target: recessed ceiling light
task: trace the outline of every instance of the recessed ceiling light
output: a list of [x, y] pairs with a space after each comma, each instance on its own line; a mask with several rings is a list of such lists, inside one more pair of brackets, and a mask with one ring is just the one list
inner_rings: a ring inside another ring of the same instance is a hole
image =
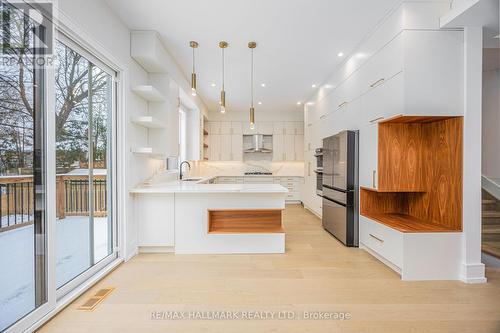
[[260, 105], [262, 105], [262, 102], [260, 101], [257, 103]]
[[214, 87], [217, 85], [215, 83], [211, 83], [211, 86]]
[[301, 102], [300, 101], [295, 104], [300, 105], [303, 103]]
[[316, 88], [316, 84], [312, 84], [312, 88]]
[[339, 57], [343, 57], [344, 55], [344, 53], [342, 52], [340, 52], [336, 55]]
[[261, 83], [261, 87], [266, 87], [266, 84], [265, 83]]
[[309, 102], [306, 104], [311, 106], [315, 104], [312, 102]]

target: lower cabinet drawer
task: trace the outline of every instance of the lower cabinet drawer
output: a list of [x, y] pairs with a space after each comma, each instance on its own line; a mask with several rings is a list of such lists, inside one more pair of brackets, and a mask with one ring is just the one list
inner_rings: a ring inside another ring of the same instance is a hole
[[301, 200], [300, 193], [294, 192], [290, 192], [286, 194], [285, 200], [288, 201], [299, 201]]
[[379, 255], [399, 268], [402, 269], [403, 247], [403, 234], [396, 230], [390, 228], [384, 225], [371, 220], [361, 215], [359, 219], [360, 241], [363, 245]]

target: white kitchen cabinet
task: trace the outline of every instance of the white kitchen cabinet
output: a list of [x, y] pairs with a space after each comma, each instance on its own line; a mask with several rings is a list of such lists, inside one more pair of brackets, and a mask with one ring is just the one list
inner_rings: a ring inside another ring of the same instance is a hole
[[294, 122], [285, 122], [284, 124], [285, 130], [284, 134], [291, 135], [292, 135], [296, 134], [296, 123]]
[[420, 233], [405, 233], [389, 227], [361, 215], [359, 219], [359, 246], [369, 252], [395, 271], [400, 274], [403, 280], [456, 280], [460, 278], [461, 257], [456, 254], [461, 252], [462, 233], [458, 232]]
[[240, 136], [243, 132], [242, 131], [242, 122], [232, 122], [231, 125], [231, 134], [240, 134]]
[[359, 129], [359, 165], [361, 166], [359, 169], [359, 185], [365, 187], [374, 188], [378, 187], [377, 181], [378, 177], [376, 173], [378, 168], [378, 122], [366, 123]]
[[295, 122], [295, 134], [300, 135], [304, 135], [304, 122]]
[[223, 134], [225, 135], [220, 135], [220, 144], [219, 148], [220, 154], [220, 160], [223, 161], [228, 161], [232, 159], [232, 153], [231, 149], [232, 143], [231, 141], [232, 137], [230, 134]]
[[294, 157], [296, 161], [303, 161], [304, 159], [304, 136], [302, 135], [295, 135], [294, 138], [294, 145], [295, 155]]
[[234, 134], [232, 135], [231, 136], [231, 156], [230, 160], [237, 161], [241, 161], [243, 158], [243, 138], [241, 134]]
[[284, 152], [284, 135], [282, 134], [277, 134], [273, 135], [273, 161], [281, 161], [285, 160]]
[[265, 176], [245, 176], [244, 179], [244, 183], [247, 184], [272, 184], [273, 182], [273, 177]]
[[134, 200], [135, 210], [135, 218], [138, 228], [138, 247], [169, 247], [174, 246], [174, 194], [149, 194], [147, 195], [137, 195]]
[[284, 138], [284, 160], [289, 161], [295, 161], [295, 135], [291, 135], [287, 134], [283, 136]]
[[222, 123], [218, 122], [210, 121], [212, 122], [208, 122], [208, 130], [209, 134], [221, 134], [221, 124]]
[[232, 134], [232, 123], [228, 121], [222, 121], [224, 122], [220, 122], [220, 134], [226, 135], [228, 134]]
[[280, 135], [286, 134], [285, 133], [285, 123], [283, 122], [273, 122], [273, 134]]
[[219, 135], [209, 135], [209, 160], [214, 161], [220, 161], [221, 159], [221, 136]]
[[274, 130], [273, 127], [273, 123], [271, 122], [257, 122], [258, 129], [258, 133], [261, 134], [268, 135], [272, 135]]

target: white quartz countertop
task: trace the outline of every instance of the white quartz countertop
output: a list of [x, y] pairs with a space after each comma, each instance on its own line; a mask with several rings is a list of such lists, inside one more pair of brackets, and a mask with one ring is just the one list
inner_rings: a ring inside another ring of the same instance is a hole
[[284, 187], [278, 184], [206, 184], [205, 182], [214, 177], [206, 177], [196, 181], [181, 181], [177, 180], [163, 183], [154, 184], [150, 186], [137, 187], [129, 191], [131, 194], [160, 193], [284, 193], [282, 194], [288, 193], [288, 190]]

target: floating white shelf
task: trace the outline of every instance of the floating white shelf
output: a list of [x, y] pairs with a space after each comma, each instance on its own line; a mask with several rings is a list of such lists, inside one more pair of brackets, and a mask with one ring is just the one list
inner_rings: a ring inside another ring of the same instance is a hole
[[131, 122], [135, 123], [136, 124], [147, 128], [156, 129], [165, 128], [165, 126], [159, 119], [149, 116], [139, 116], [141, 117], [137, 117], [131, 118]]
[[162, 152], [160, 152], [153, 148], [149, 147], [135, 147], [137, 148], [132, 148], [132, 153], [140, 155], [148, 156], [148, 157], [156, 159], [162, 159], [166, 158], [166, 154]]
[[165, 101], [165, 97], [154, 87], [150, 85], [139, 85], [132, 88], [132, 91], [144, 99], [150, 102], [161, 102]]

